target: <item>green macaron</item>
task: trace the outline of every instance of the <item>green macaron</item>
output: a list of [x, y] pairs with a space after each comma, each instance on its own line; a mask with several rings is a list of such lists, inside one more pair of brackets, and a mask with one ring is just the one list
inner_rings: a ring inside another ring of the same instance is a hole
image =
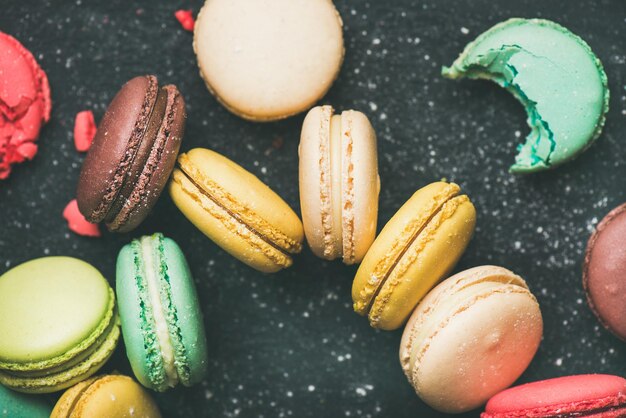
[[0, 361], [0, 383], [14, 390], [30, 393], [47, 393], [64, 389], [92, 375], [106, 362], [113, 352], [119, 339], [119, 319], [116, 312], [114, 292], [99, 271], [88, 263], [69, 257], [45, 257], [23, 263], [0, 276]]
[[122, 248], [118, 256], [116, 275], [116, 289], [119, 305], [123, 336], [129, 361], [136, 377], [142, 385], [157, 391], [164, 391], [180, 383], [189, 386], [200, 381], [205, 375], [207, 364], [206, 338], [198, 299], [192, 275], [183, 253], [174, 241], [159, 233], [134, 240]]
[[442, 76], [453, 79], [464, 78], [492, 80], [512, 93], [526, 109], [531, 130], [524, 143], [519, 146], [515, 162], [509, 170], [515, 173], [530, 173], [552, 168], [572, 159], [588, 148], [599, 135], [604, 124], [609, 102], [609, 93], [606, 74], [600, 61], [585, 41], [562, 26], [549, 20], [513, 18], [492, 27], [470, 43], [450, 67], [443, 67]]
[[0, 418], [49, 418], [52, 410], [52, 406], [48, 404], [40, 397], [32, 395], [28, 395], [12, 391], [0, 385]]

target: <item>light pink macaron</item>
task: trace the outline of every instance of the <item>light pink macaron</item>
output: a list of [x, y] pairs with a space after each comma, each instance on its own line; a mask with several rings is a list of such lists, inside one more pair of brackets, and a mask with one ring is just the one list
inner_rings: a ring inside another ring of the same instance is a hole
[[538, 303], [521, 277], [504, 268], [496, 266], [481, 266], [460, 272], [439, 284], [419, 304], [406, 325], [400, 347], [400, 361], [407, 378], [423, 401], [435, 409], [449, 413], [458, 413], [471, 410], [482, 405], [493, 395], [511, 385], [525, 370], [534, 356], [541, 340], [543, 329], [542, 318]]

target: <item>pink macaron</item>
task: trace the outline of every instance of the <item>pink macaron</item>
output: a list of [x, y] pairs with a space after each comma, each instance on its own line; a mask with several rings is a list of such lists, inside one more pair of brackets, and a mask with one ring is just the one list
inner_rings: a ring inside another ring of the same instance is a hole
[[492, 397], [487, 403], [485, 412], [481, 414], [481, 418], [550, 417], [572, 417], [617, 418], [626, 416], [626, 379], [617, 376], [597, 374], [578, 375], [555, 378], [526, 384], [507, 389]]

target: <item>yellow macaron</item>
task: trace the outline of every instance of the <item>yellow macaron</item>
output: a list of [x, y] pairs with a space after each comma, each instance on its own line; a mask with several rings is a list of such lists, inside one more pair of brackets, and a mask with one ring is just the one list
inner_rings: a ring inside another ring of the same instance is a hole
[[352, 295], [355, 312], [368, 316], [371, 327], [389, 330], [396, 329], [403, 324], [423, 296], [452, 269], [464, 251], [474, 231], [476, 214], [475, 209], [468, 196], [460, 194], [460, 187], [453, 183], [435, 182], [420, 189], [404, 204], [385, 226], [366, 254], [353, 282]]
[[169, 192], [175, 204], [188, 219], [203, 233], [226, 251], [241, 261], [262, 272], [274, 272], [292, 265], [292, 254], [302, 251], [303, 227], [299, 218], [286, 202], [255, 176], [224, 156], [207, 149], [197, 148], [180, 155], [169, 186]]
[[66, 391], [58, 401], [53, 410], [50, 418], [75, 418], [110, 417], [123, 418], [127, 417], [160, 418], [161, 415], [154, 401], [146, 390], [129, 377], [122, 375], [103, 375], [80, 382]]

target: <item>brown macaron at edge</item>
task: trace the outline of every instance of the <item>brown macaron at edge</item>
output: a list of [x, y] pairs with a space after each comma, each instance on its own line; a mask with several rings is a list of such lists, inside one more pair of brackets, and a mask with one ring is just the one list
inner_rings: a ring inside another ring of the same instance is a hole
[[[626, 293], [620, 291], [620, 282], [623, 290], [626, 290], [626, 249], [623, 250], [622, 259], [618, 260], [615, 256], [620, 247], [615, 245], [617, 240], [612, 231], [615, 228], [626, 233], [626, 202], [611, 210], [600, 222], [588, 240], [583, 266], [583, 286], [588, 304], [594, 314], [606, 329], [622, 340], [626, 342], [626, 304], [622, 301], [611, 302], [612, 296], [621, 294], [623, 299], [626, 299]], [[607, 281], [608, 270], [620, 270], [618, 274], [611, 274]], [[595, 254], [596, 261], [593, 260], [595, 251], [605, 250], [605, 252]], [[594, 276], [594, 272], [597, 274], [604, 273], [602, 277]], [[612, 247], [610, 253], [606, 252], [608, 246]], [[602, 262], [597, 261], [597, 257], [602, 257]], [[600, 268], [606, 271], [596, 271]]]

